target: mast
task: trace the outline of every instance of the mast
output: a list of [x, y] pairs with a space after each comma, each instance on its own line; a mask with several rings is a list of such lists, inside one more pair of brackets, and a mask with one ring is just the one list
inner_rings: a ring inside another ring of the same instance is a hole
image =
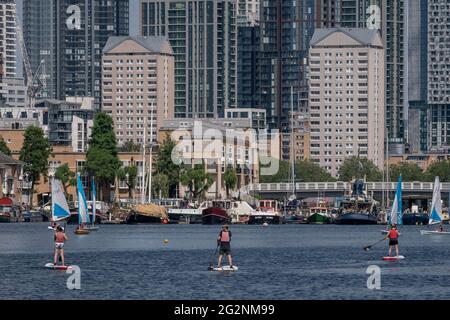
[[145, 178], [146, 169], [145, 171], [146, 163], [146, 140], [147, 122], [147, 118], [145, 117], [144, 123], [144, 127], [143, 146], [142, 165], [142, 169], [141, 186], [141, 203], [144, 204], [145, 202]]
[[296, 196], [295, 189], [295, 165], [294, 144], [294, 113], [293, 102], [294, 104], [293, 97], [293, 88], [291, 85], [291, 137], [290, 142], [291, 146], [290, 150], [291, 156], [291, 167], [292, 195], [290, 198], [291, 200], [295, 200]]
[[150, 132], [150, 152], [149, 157], [150, 157], [149, 161], [149, 165], [148, 184], [148, 203], [151, 204], [152, 200], [152, 174], [153, 156], [152, 158], [153, 152], [153, 102], [151, 105], [151, 109], [150, 114], [151, 112]]

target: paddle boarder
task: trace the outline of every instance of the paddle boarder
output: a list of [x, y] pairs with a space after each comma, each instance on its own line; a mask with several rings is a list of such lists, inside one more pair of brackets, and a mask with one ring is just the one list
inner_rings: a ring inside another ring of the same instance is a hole
[[54, 258], [54, 264], [56, 267], [58, 259], [58, 254], [61, 258], [62, 266], [65, 266], [64, 259], [64, 245], [67, 240], [68, 240], [67, 235], [63, 232], [63, 228], [62, 227], [58, 225], [54, 236], [55, 245]]
[[436, 231], [440, 232], [444, 232], [443, 224], [442, 221], [439, 225], [438, 230]]
[[386, 235], [385, 240], [388, 239], [389, 239], [389, 257], [391, 256], [391, 252], [393, 247], [395, 247], [396, 253], [397, 258], [399, 255], [398, 241], [399, 233], [397, 230], [397, 226], [394, 224], [389, 231], [387, 237]]
[[232, 235], [228, 225], [224, 225], [221, 230], [217, 239], [218, 243], [218, 246], [220, 246], [218, 262], [218, 268], [221, 268], [222, 259], [224, 255], [228, 256], [228, 260], [230, 268], [233, 268], [230, 244]]

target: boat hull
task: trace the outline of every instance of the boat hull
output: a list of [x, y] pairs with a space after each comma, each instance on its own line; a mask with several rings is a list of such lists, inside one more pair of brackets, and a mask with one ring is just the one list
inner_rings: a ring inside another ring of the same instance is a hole
[[402, 219], [403, 224], [406, 225], [428, 225], [429, 221], [429, 216], [426, 214], [403, 214]]
[[202, 213], [202, 224], [207, 225], [212, 225], [227, 224], [231, 223], [231, 218], [224, 209], [215, 207], [209, 207], [211, 208], [204, 209]]
[[316, 213], [312, 215], [307, 219], [307, 220], [309, 224], [327, 224], [331, 222], [331, 220], [330, 218], [320, 214]]
[[[73, 224], [78, 225], [79, 223], [78, 213], [71, 213], [71, 214], [67, 221], [67, 224]], [[97, 213], [95, 221], [96, 224], [100, 224], [102, 219], [101, 219], [99, 215]], [[92, 221], [93, 215], [91, 214], [89, 214], [89, 218], [91, 222]]]
[[282, 222], [282, 220], [280, 216], [272, 215], [251, 215], [249, 218], [248, 224], [251, 225], [261, 225], [266, 223], [269, 224], [281, 224]]
[[11, 217], [8, 215], [0, 215], [0, 223], [10, 223], [11, 221]]
[[132, 214], [127, 218], [126, 223], [129, 224], [161, 224], [162, 222], [161, 218], [159, 217], [150, 216], [146, 215], [138, 214]]
[[342, 225], [376, 225], [378, 222], [378, 218], [372, 215], [353, 213], [349, 213], [347, 214], [342, 214], [337, 217], [335, 221], [335, 224]]

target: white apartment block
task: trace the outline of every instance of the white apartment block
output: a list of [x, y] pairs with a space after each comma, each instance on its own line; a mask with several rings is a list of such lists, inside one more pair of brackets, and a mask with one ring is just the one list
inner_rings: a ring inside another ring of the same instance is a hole
[[338, 169], [345, 159], [354, 156], [364, 157], [370, 159], [382, 170], [384, 162], [385, 119], [385, 78], [384, 73], [385, 58], [382, 39], [378, 31], [366, 29], [329, 28], [331, 29], [317, 29], [311, 41], [309, 58], [310, 68], [309, 99], [310, 127], [310, 158], [334, 176], [338, 176]]
[[173, 52], [169, 43], [164, 37], [110, 37], [103, 51], [102, 68], [102, 110], [110, 114], [114, 120], [116, 134], [119, 145], [131, 141], [137, 144], [142, 144], [146, 136], [145, 143], [156, 142], [158, 129], [162, 126], [163, 121], [174, 117], [174, 61]]
[[0, 60], [2, 60], [2, 70], [0, 70], [0, 75], [4, 78], [16, 78], [16, 34], [15, 23], [16, 5], [13, 0], [0, 0]]

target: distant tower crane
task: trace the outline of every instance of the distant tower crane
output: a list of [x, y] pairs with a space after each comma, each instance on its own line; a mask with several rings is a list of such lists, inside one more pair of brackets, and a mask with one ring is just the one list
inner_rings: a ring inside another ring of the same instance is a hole
[[15, 18], [15, 27], [19, 45], [22, 53], [24, 68], [25, 68], [26, 82], [27, 106], [32, 108], [35, 106], [35, 102], [36, 94], [39, 89], [46, 89], [46, 76], [45, 72], [46, 68], [45, 60], [42, 59], [38, 67], [34, 76], [32, 70], [31, 65], [23, 35], [22, 29], [20, 25], [20, 21], [18, 16], [16, 13]]

